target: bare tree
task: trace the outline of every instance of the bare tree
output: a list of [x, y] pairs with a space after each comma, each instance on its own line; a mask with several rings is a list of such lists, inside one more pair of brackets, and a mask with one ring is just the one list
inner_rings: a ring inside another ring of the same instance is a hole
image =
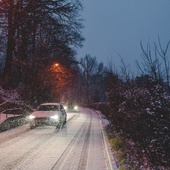
[[92, 98], [96, 98], [97, 100], [97, 96], [95, 95], [101, 91], [102, 87], [102, 83], [104, 71], [104, 68], [103, 63], [97, 63], [96, 57], [92, 57], [90, 56], [92, 55], [88, 54], [83, 58], [82, 57], [80, 61], [82, 76], [83, 80], [82, 80], [84, 88], [85, 89], [84, 94], [86, 99], [86, 103], [89, 104], [92, 99]]
[[152, 49], [150, 43], [148, 43], [146, 49], [144, 49], [142, 42], [140, 43], [142, 51], [141, 58], [142, 56], [143, 62], [141, 66], [137, 61], [137, 65], [141, 73], [144, 75], [146, 74], [151, 76], [152, 80], [159, 83], [160, 82], [164, 81], [169, 87], [170, 83], [170, 72], [169, 70], [170, 68], [168, 56], [170, 41], [169, 39], [164, 49], [162, 46], [159, 36], [158, 37], [158, 43], [157, 45], [154, 41], [153, 46], [153, 48]]
[[162, 62], [161, 63], [160, 59], [157, 52], [157, 48], [155, 46], [154, 50], [154, 54], [153, 56], [153, 52], [150, 44], [148, 42], [146, 49], [143, 47], [143, 45], [141, 41], [140, 44], [142, 52], [141, 56], [143, 60], [142, 66], [137, 62], [138, 69], [140, 70], [143, 75], [146, 74], [150, 75], [153, 81], [157, 82], [161, 82], [162, 80], [162, 66], [161, 68]]
[[121, 63], [122, 65], [120, 67], [121, 70], [120, 75], [121, 79], [126, 82], [129, 82], [132, 77], [132, 72], [129, 65], [126, 65], [123, 59], [121, 57]]
[[169, 87], [170, 84], [170, 70], [169, 72], [170, 68], [168, 58], [168, 51], [170, 43], [170, 39], [167, 43], [165, 49], [162, 48], [162, 46], [159, 36], [158, 37], [159, 46], [156, 45], [156, 43], [154, 43], [156, 52], [157, 52], [162, 59], [163, 61], [165, 76], [166, 82]]

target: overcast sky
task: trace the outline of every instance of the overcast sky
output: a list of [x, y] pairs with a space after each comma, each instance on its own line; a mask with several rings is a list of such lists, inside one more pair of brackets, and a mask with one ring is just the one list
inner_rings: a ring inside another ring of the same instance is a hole
[[85, 38], [84, 47], [78, 50], [78, 58], [82, 58], [87, 54], [91, 54], [91, 56], [97, 58], [98, 62], [102, 62], [106, 65], [112, 61], [116, 67], [120, 67], [120, 59], [119, 55], [121, 56], [126, 64], [129, 65], [134, 72], [136, 71], [136, 67], [135, 60], [142, 62], [140, 56], [141, 52], [140, 43], [141, 40], [145, 46], [149, 41], [152, 45], [153, 42], [158, 42], [158, 34], [164, 47], [170, 38], [170, 0], [83, 0], [84, 10], [82, 14], [83, 19], [85, 20], [84, 23], [85, 28], [82, 30]]

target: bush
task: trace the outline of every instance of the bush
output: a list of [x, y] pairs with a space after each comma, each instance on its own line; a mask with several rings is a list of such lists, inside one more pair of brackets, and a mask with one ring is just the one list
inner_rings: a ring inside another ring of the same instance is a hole
[[170, 163], [170, 131], [169, 127], [170, 119], [170, 111], [169, 102], [170, 104], [169, 96], [164, 87], [159, 85], [154, 85], [149, 87], [149, 88], [137, 86], [135, 83], [129, 84], [123, 83], [120, 85], [115, 85], [109, 94], [110, 109], [111, 108], [109, 117], [113, 128], [125, 138], [132, 140], [136, 143], [141, 150], [141, 154], [145, 154], [152, 164], [156, 166], [170, 166], [169, 161]]
[[0, 132], [2, 132], [16, 127], [21, 126], [27, 123], [26, 119], [24, 118], [26, 117], [20, 116], [16, 116], [14, 117], [10, 117], [6, 119], [6, 120], [1, 123], [0, 124]]

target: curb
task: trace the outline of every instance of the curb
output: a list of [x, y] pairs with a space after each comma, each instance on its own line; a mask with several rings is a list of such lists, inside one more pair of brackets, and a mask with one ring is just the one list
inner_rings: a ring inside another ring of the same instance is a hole
[[103, 141], [106, 153], [107, 159], [108, 159], [109, 169], [112, 170], [119, 170], [119, 169], [116, 163], [117, 161], [116, 162], [116, 158], [113, 154], [113, 151], [112, 150], [109, 142], [108, 139], [107, 135], [103, 127], [104, 126], [102, 122], [102, 114], [95, 110], [94, 111], [99, 115], [100, 121], [101, 131], [102, 133]]
[[114, 158], [110, 145], [108, 140], [107, 137], [106, 133], [103, 129], [102, 127], [102, 134], [104, 142], [104, 144], [107, 156], [109, 164], [110, 170], [118, 170], [118, 169], [115, 158]]

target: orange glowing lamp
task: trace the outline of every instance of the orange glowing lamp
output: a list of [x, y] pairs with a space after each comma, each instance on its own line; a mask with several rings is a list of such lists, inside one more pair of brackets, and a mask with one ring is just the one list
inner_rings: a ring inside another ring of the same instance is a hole
[[55, 67], [56, 65], [58, 68], [59, 64], [60, 63], [55, 63]]

